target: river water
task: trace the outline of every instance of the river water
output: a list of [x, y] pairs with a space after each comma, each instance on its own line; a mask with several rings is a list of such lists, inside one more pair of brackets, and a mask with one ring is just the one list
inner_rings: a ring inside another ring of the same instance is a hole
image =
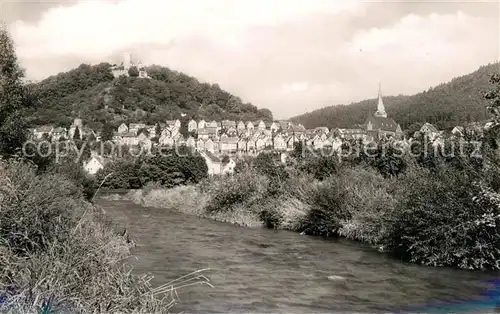
[[[138, 244], [133, 252], [139, 259], [134, 262], [135, 272], [155, 275], [154, 284], [161, 284], [196, 270], [207, 268], [212, 270], [206, 273], [214, 287], [202, 286], [189, 287], [179, 292], [180, 302], [174, 310], [190, 313], [343, 313], [434, 312], [442, 305], [466, 299], [470, 307], [467, 313], [494, 313], [494, 305], [489, 304], [487, 309], [480, 309], [478, 302], [471, 306], [470, 300], [487, 300], [479, 296], [493, 285], [484, 280], [500, 277], [498, 273], [471, 272], [442, 268], [431, 268], [401, 262], [357, 242], [306, 236], [291, 232], [262, 229], [250, 229], [182, 214], [174, 210], [141, 207], [127, 201], [113, 201], [99, 200], [99, 203], [118, 226], [125, 227]], [[458, 305], [448, 305], [447, 310], [441, 307], [444, 312], [458, 311]], [[432, 303], [432, 310], [427, 306]]]

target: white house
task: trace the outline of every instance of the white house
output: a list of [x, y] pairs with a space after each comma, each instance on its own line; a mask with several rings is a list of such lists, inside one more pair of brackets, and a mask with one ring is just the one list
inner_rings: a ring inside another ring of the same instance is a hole
[[129, 129], [126, 124], [122, 123], [118, 128], [118, 133], [122, 134], [124, 133], [128, 133]]
[[244, 122], [243, 121], [239, 121], [237, 125], [237, 130], [242, 131], [243, 129], [244, 131], [246, 127]]
[[198, 126], [197, 122], [194, 120], [190, 120], [188, 123], [188, 131], [191, 132], [196, 131]]
[[266, 125], [264, 121], [261, 120], [256, 123], [257, 124], [257, 128], [261, 130], [265, 130], [266, 129]]
[[207, 126], [206, 125], [205, 119], [204, 121], [203, 119], [199, 121], [197, 127], [197, 129], [203, 129]]
[[105, 162], [104, 158], [98, 155], [94, 152], [91, 152], [91, 157], [88, 161], [84, 163], [84, 170], [88, 173], [92, 175], [94, 175], [100, 170], [104, 168]]
[[204, 158], [207, 165], [209, 175], [226, 174], [230, 174], [234, 172], [234, 168], [237, 164], [230, 158], [228, 158], [228, 161], [224, 163], [220, 158], [216, 156], [212, 153], [208, 151], [201, 151], [200, 154]]

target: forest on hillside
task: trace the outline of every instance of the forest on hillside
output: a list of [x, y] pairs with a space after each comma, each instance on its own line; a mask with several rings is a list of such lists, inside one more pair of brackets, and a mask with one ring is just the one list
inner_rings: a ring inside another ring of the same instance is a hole
[[[449, 129], [465, 123], [484, 120], [488, 118], [488, 114], [485, 108], [484, 94], [491, 88], [490, 78], [492, 74], [499, 73], [499, 63], [481, 66], [477, 71], [454, 79], [447, 83], [443, 83], [428, 90], [411, 96], [402, 95], [396, 96], [384, 96], [383, 99], [388, 115], [401, 125], [403, 129], [410, 130], [418, 128], [421, 124], [428, 122], [434, 124], [441, 129]], [[291, 118], [292, 121], [301, 123], [307, 128], [312, 128], [320, 126], [347, 128], [364, 123], [368, 115], [376, 110], [377, 99], [370, 99], [348, 105], [331, 106], [323, 108]]]
[[80, 117], [91, 127], [99, 129], [107, 122], [117, 126], [122, 123], [141, 122], [152, 124], [162, 121], [181, 118], [190, 119], [221, 120], [225, 119], [240, 120], [272, 120], [272, 112], [267, 109], [260, 109], [221, 89], [217, 84], [203, 83], [183, 73], [171, 70], [165, 67], [155, 65], [147, 68], [148, 74], [152, 79], [144, 79], [133, 75], [114, 78], [109, 62], [96, 65], [81, 64], [78, 68], [52, 76], [37, 83], [30, 84], [29, 88], [36, 94], [37, 104], [30, 112], [29, 116], [31, 125], [52, 124], [66, 126], [76, 117]]

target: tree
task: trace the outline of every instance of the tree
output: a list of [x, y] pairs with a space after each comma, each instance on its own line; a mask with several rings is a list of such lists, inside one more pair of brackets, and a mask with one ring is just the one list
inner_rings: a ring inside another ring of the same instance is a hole
[[111, 141], [113, 137], [114, 133], [114, 129], [112, 125], [108, 123], [105, 123], [102, 130], [101, 139], [103, 142], [107, 141]]
[[0, 29], [0, 155], [7, 157], [17, 154], [27, 138], [27, 123], [25, 118], [25, 108], [33, 105], [34, 99], [30, 92], [23, 83], [24, 71], [20, 68], [15, 51], [14, 44], [5, 26], [1, 26]]
[[73, 141], [79, 141], [81, 140], [81, 136], [80, 131], [78, 126], [76, 126], [73, 137]]
[[130, 77], [138, 77], [139, 75], [139, 71], [136, 66], [133, 66], [129, 68], [128, 73]]

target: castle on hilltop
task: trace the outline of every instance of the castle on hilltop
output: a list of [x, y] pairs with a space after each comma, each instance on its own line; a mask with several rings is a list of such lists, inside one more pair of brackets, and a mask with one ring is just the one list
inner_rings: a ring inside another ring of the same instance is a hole
[[132, 67], [136, 67], [139, 73], [138, 72], [138, 77], [143, 78], [150, 78], [144, 66], [140, 61], [136, 63], [132, 61], [132, 58], [131, 53], [125, 53], [123, 62], [119, 65], [114, 65], [111, 70], [114, 76], [114, 77], [118, 77], [122, 75], [129, 76], [129, 71]]

